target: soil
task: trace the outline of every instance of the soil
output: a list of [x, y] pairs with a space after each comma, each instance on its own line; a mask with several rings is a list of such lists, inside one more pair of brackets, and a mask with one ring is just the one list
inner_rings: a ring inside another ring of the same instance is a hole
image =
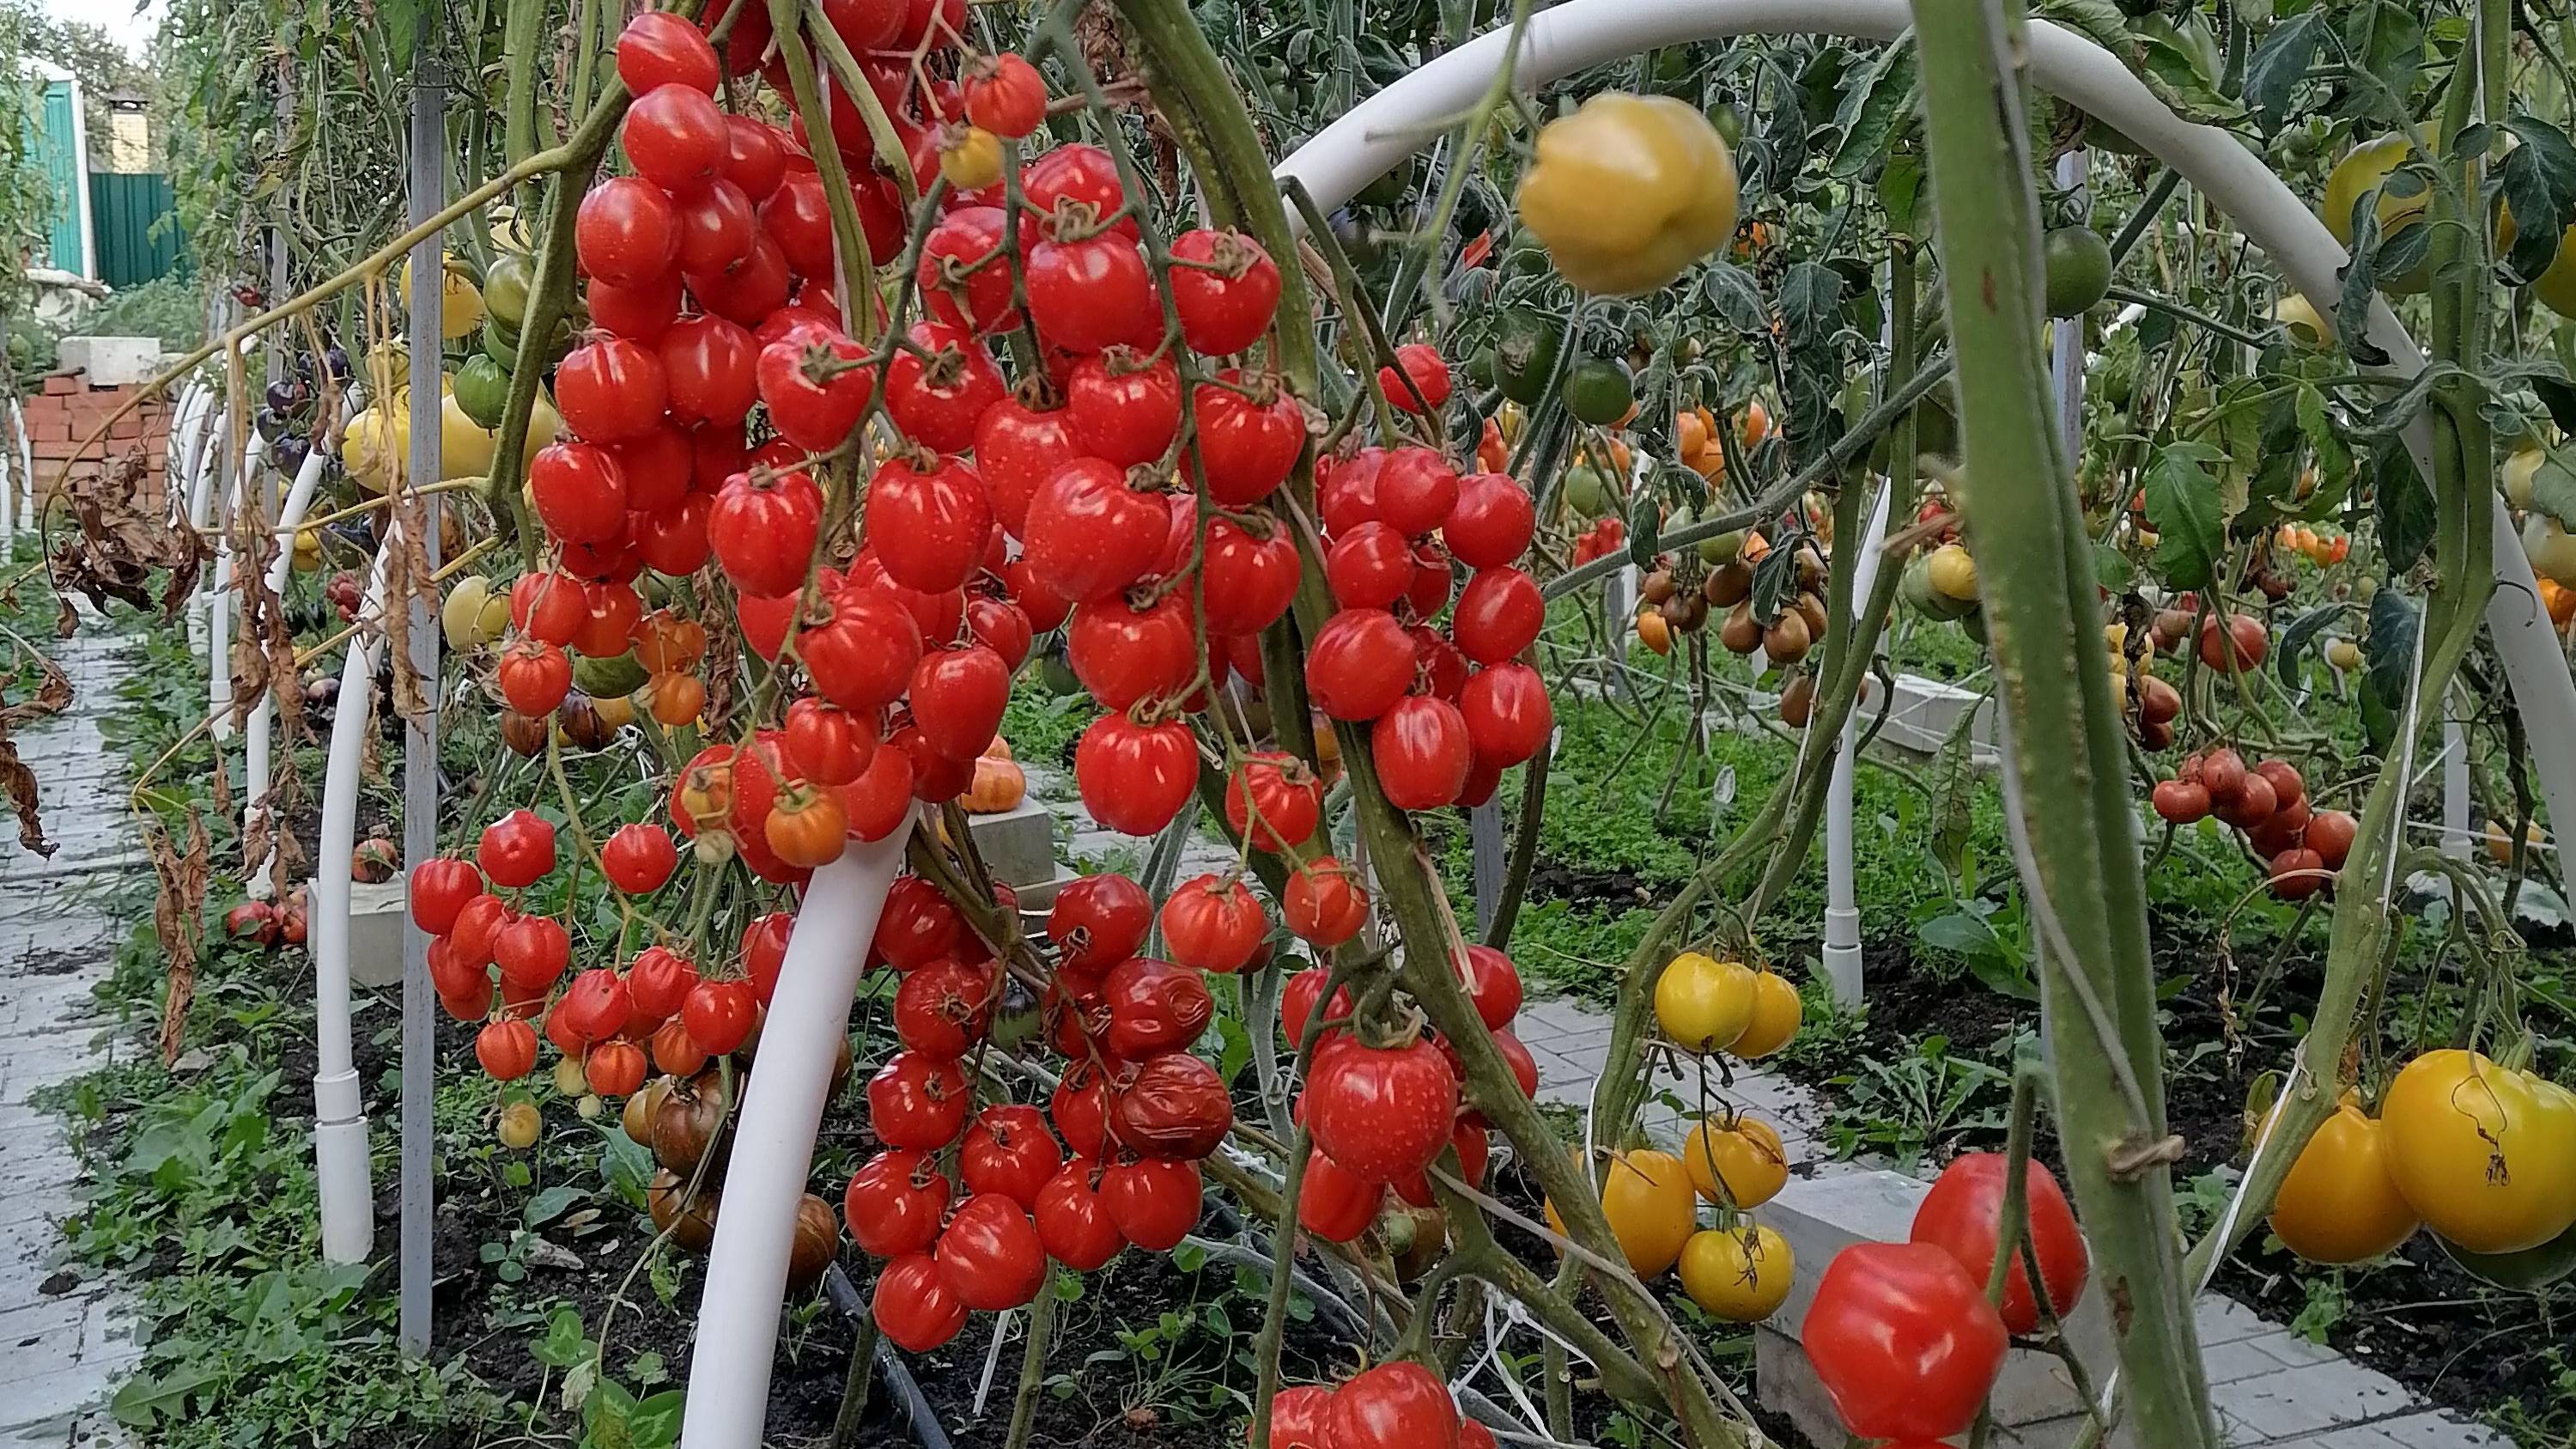
[[[2429, 1234], [2418, 1234], [2382, 1265], [2340, 1271], [2302, 1263], [2259, 1234], [2221, 1267], [2213, 1286], [2277, 1323], [2292, 1324], [2318, 1298], [2344, 1297], [2341, 1313], [2321, 1312], [2323, 1340], [2338, 1351], [2400, 1381], [2434, 1403], [2480, 1417], [2512, 1400], [2537, 1419], [2558, 1400], [2557, 1367], [2540, 1353], [2561, 1334], [2541, 1299], [2496, 1290], [2457, 1267]], [[2159, 979], [2181, 984], [2166, 1000], [2168, 1122], [2185, 1143], [2177, 1183], [2242, 1160], [2247, 1142], [2246, 1103], [2255, 1078], [2285, 1058], [2294, 1039], [2281, 1005], [2315, 1000], [2323, 960], [2306, 952], [2286, 955], [2256, 1022], [2232, 1039], [2220, 989], [2248, 992], [2265, 963], [2248, 950], [2230, 972], [2209, 922], [2159, 914], [2149, 925]], [[1891, 938], [1869, 944], [1867, 1011], [1858, 1051], [1879, 1059], [1909, 1054], [1922, 1037], [1944, 1035], [1957, 1051], [1983, 1053], [2037, 1019], [2037, 1008], [1982, 987], [1972, 977], [1939, 973], [1913, 955], [1908, 939]], [[1964, 1130], [1929, 1149], [1935, 1163], [1961, 1151], [2001, 1149], [2001, 1130]], [[2043, 1112], [2034, 1156], [2061, 1168], [2059, 1144]], [[1792, 1063], [1789, 1069], [1831, 1100], [1829, 1074]], [[2223, 1050], [2184, 1057], [2196, 1043], [2219, 1043]], [[2563, 1283], [2552, 1301], [2563, 1311], [2569, 1299]]]

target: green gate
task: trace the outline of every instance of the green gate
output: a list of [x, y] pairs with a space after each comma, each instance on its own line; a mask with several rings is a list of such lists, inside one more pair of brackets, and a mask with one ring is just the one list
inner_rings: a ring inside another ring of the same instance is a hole
[[183, 254], [183, 241], [174, 218], [173, 188], [167, 176], [159, 173], [95, 173], [89, 177], [99, 280], [119, 290], [156, 279], [173, 271]]
[[86, 275], [81, 177], [76, 85], [67, 79], [47, 81], [35, 119], [37, 133], [30, 141], [43, 166], [54, 199], [46, 235], [46, 265], [78, 275]]

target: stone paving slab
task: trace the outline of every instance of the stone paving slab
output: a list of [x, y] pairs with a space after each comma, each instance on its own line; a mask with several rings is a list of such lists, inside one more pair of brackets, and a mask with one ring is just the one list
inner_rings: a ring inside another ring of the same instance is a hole
[[60, 848], [48, 859], [18, 849], [13, 829], [0, 833], [0, 1445], [69, 1446], [121, 1434], [99, 1404], [143, 1354], [132, 1313], [119, 1287], [64, 1271], [58, 1223], [81, 1206], [78, 1165], [57, 1117], [32, 1105], [33, 1094], [96, 1066], [102, 1035], [92, 987], [111, 967], [114, 944], [127, 930], [88, 903], [87, 888], [109, 872], [143, 867], [123, 798], [122, 763], [109, 751], [97, 724], [119, 676], [128, 640], [75, 637], [56, 656], [75, 686], [71, 711], [27, 727], [15, 737], [22, 757], [36, 775], [46, 829]]

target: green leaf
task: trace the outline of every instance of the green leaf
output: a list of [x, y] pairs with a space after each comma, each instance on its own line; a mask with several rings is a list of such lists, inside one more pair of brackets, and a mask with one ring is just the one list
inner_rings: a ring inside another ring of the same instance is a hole
[[1629, 555], [1631, 562], [1643, 569], [1651, 569], [1661, 544], [1662, 503], [1657, 490], [1650, 486], [1640, 489], [1630, 505], [1629, 528]]
[[685, 1390], [669, 1389], [652, 1395], [636, 1404], [628, 1418], [627, 1429], [633, 1449], [667, 1449], [678, 1441], [684, 1408]]
[[2325, 20], [2318, 11], [2308, 11], [2275, 25], [2246, 62], [2242, 97], [2267, 135], [2277, 132], [2288, 112], [2292, 94], [2307, 75], [2315, 57]]
[[2314, 455], [2321, 487], [2347, 480], [2352, 468], [2351, 453], [2328, 412], [2323, 391], [2303, 382], [2295, 397], [2295, 414], [2300, 432]]
[[2293, 621], [2284, 631], [2274, 658], [2276, 672], [2282, 683], [2294, 689], [2299, 686], [2304, 657], [2309, 646], [2325, 628], [2343, 615], [2344, 607], [2339, 604], [2327, 604], [2311, 610]]
[[2402, 706], [2415, 666], [2415, 649], [2421, 618], [2415, 606], [2392, 584], [2383, 586], [2372, 596], [2368, 611], [2369, 624], [2365, 649], [2365, 682], [2368, 692], [2393, 712]]
[[2356, 205], [2349, 259], [2343, 273], [2343, 288], [2335, 306], [2334, 331], [2348, 352], [2364, 366], [2382, 366], [2389, 361], [2387, 354], [2366, 339], [2378, 283], [2379, 233], [2375, 191]]
[[1916, 111], [1917, 55], [1910, 34], [1879, 51], [1869, 66], [1849, 73], [1836, 123], [1842, 134], [1828, 168], [1828, 176], [1841, 180], [1864, 178], [1888, 156], [1891, 137]]
[[569, 1305], [557, 1306], [549, 1322], [546, 1334], [531, 1344], [531, 1353], [539, 1362], [553, 1368], [566, 1369], [591, 1357], [595, 1349], [584, 1333], [580, 1312]]
[[2537, 277], [2555, 256], [2565, 228], [2576, 220], [2576, 148], [2559, 128], [2529, 115], [2514, 115], [2503, 124], [2521, 143], [2508, 151], [2497, 166], [2497, 185], [2517, 224], [2517, 238], [2509, 259], [2508, 273], [2517, 285]]
[[139, 1373], [125, 1384], [110, 1400], [109, 1409], [118, 1422], [137, 1428], [149, 1428], [158, 1420], [185, 1417], [187, 1396], [217, 1382], [218, 1374], [207, 1367], [182, 1367], [160, 1377]]
[[2372, 469], [2380, 544], [2392, 576], [2412, 568], [2432, 542], [2437, 525], [2433, 500], [2402, 439], [2392, 436], [2377, 439], [2372, 450]]
[[2519, 1292], [2539, 1292], [2576, 1272], [2576, 1227], [2572, 1227], [2547, 1243], [2518, 1253], [2498, 1254], [2476, 1254], [2445, 1241], [2441, 1244], [2454, 1261], [2470, 1273], [2500, 1287]]
[[540, 1228], [560, 1217], [585, 1196], [584, 1190], [576, 1186], [560, 1184], [543, 1190], [530, 1198], [523, 1209], [524, 1223], [531, 1229]]
[[1962, 712], [1945, 739], [1933, 765], [1933, 826], [1932, 853], [1953, 878], [1962, 875], [1973, 834], [1972, 802], [1977, 789], [1973, 761], [1974, 724], [1985, 702], [1982, 698]]
[[2126, 591], [2134, 580], [2135, 570], [2132, 561], [2117, 547], [2107, 544], [2097, 544], [2094, 549], [2094, 562], [2097, 584], [2115, 593]]
[[2207, 444], [2177, 441], [2160, 450], [2144, 481], [2148, 517], [2158, 534], [2157, 565], [2169, 583], [2180, 589], [2210, 588], [2217, 579], [2217, 564], [2225, 549], [2219, 484], [2202, 465], [2221, 456]]
[[2566, 449], [2553, 447], [2546, 450], [2541, 463], [2533, 478], [2532, 499], [2534, 507], [2558, 519], [2563, 525], [2576, 520], [2576, 455], [2571, 455]]

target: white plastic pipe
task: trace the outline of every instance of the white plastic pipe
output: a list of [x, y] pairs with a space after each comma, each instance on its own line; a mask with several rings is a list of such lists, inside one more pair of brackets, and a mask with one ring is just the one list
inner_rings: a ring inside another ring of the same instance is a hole
[[[184, 458], [187, 527], [202, 536], [209, 528], [221, 470], [211, 443], [225, 432], [227, 412], [215, 406], [210, 394], [201, 394], [196, 426], [184, 454], [174, 451], [173, 458]], [[192, 650], [208, 650], [211, 643], [212, 590], [208, 579], [199, 577], [187, 611]]]
[[[229, 664], [233, 572], [235, 564], [228, 530], [218, 541], [213, 588], [209, 597], [209, 693], [210, 733], [217, 743], [229, 739], [234, 731], [232, 716], [232, 687]], [[255, 496], [250, 489], [268, 445], [255, 428], [250, 431], [229, 496], [226, 524]]]
[[[2175, 170], [2273, 259], [2295, 289], [2311, 298], [2336, 299], [2348, 254], [2307, 206], [2238, 137], [2176, 117], [2120, 60], [2083, 36], [2038, 18], [2026, 28], [2031, 81], [2115, 128]], [[1530, 17], [1515, 77], [1525, 91], [1589, 67], [1662, 46], [1756, 34], [1827, 34], [1892, 41], [1913, 24], [1908, 0], [1569, 0]], [[1275, 169], [1277, 177], [1300, 179], [1327, 213], [1431, 139], [1440, 119], [1468, 111], [1499, 69], [1510, 39], [1504, 26], [1428, 62], [1347, 112]], [[2546, 617], [2506, 505], [2499, 495], [2492, 511], [2498, 587], [2486, 613], [2490, 633], [2532, 741], [2534, 761], [2552, 819], [2576, 819], [2576, 685]], [[2367, 338], [2390, 356], [2389, 373], [2409, 378], [2422, 370], [2424, 358], [2382, 297], [2373, 299]], [[2420, 417], [2405, 434], [2418, 468], [2430, 473], [2430, 425]], [[2561, 886], [2568, 887], [2571, 861], [2560, 853]]]
[[757, 1449], [762, 1443], [771, 1372], [796, 1215], [807, 1188], [819, 1121], [846, 1032], [857, 980], [912, 828], [911, 821], [881, 842], [853, 844], [840, 859], [817, 870], [805, 891], [761, 1037], [759, 1054], [737, 1114], [689, 1371], [690, 1401], [680, 1449]]
[[2465, 727], [2459, 720], [2446, 718], [2443, 727], [2443, 853], [2458, 859], [2468, 859], [2471, 853], [2469, 765]]
[[[242, 820], [246, 836], [256, 815], [266, 807], [271, 781], [271, 745], [274, 693], [279, 687], [300, 688], [300, 680], [272, 681], [254, 705], [248, 723], [246, 747], [246, 795]], [[265, 579], [270, 594], [281, 598], [292, 570], [294, 551], [290, 530], [297, 528], [308, 509], [323, 473], [323, 452], [318, 447], [308, 452], [296, 474], [279, 513], [280, 546]], [[269, 875], [265, 860], [249, 885], [254, 896], [262, 893]]]
[[16, 504], [22, 480], [27, 504], [27, 516], [32, 523], [35, 510], [35, 484], [32, 472], [32, 460], [23, 411], [15, 397], [9, 399], [9, 417], [13, 438], [16, 467], [13, 476], [0, 479], [0, 557], [4, 557], [12, 551], [19, 516]]
[[[372, 723], [375, 635], [361, 631], [348, 644], [329, 744], [315, 872], [307, 884], [308, 947], [315, 970], [316, 1060], [314, 1138], [324, 1259], [338, 1263], [363, 1262], [371, 1253], [374, 1216], [366, 1118], [351, 1045], [350, 864], [364, 748]], [[376, 558], [364, 607], [367, 617], [381, 619], [386, 596], [386, 554], [399, 532], [391, 532]]]
[[[1862, 720], [1857, 706], [1846, 719], [1829, 781], [1825, 815], [1828, 886], [1821, 957], [1822, 969], [1837, 1004], [1847, 1009], [1862, 1001], [1864, 984], [1860, 918], [1854, 888], [1853, 794]], [[1837, 539], [1837, 547], [1856, 547], [1852, 593], [1853, 609], [1862, 608], [1871, 591], [1882, 557], [1880, 546], [1892, 504], [1893, 481], [1881, 483], [1861, 537], [1847, 544]], [[1894, 706], [1890, 699], [1881, 708]]]

